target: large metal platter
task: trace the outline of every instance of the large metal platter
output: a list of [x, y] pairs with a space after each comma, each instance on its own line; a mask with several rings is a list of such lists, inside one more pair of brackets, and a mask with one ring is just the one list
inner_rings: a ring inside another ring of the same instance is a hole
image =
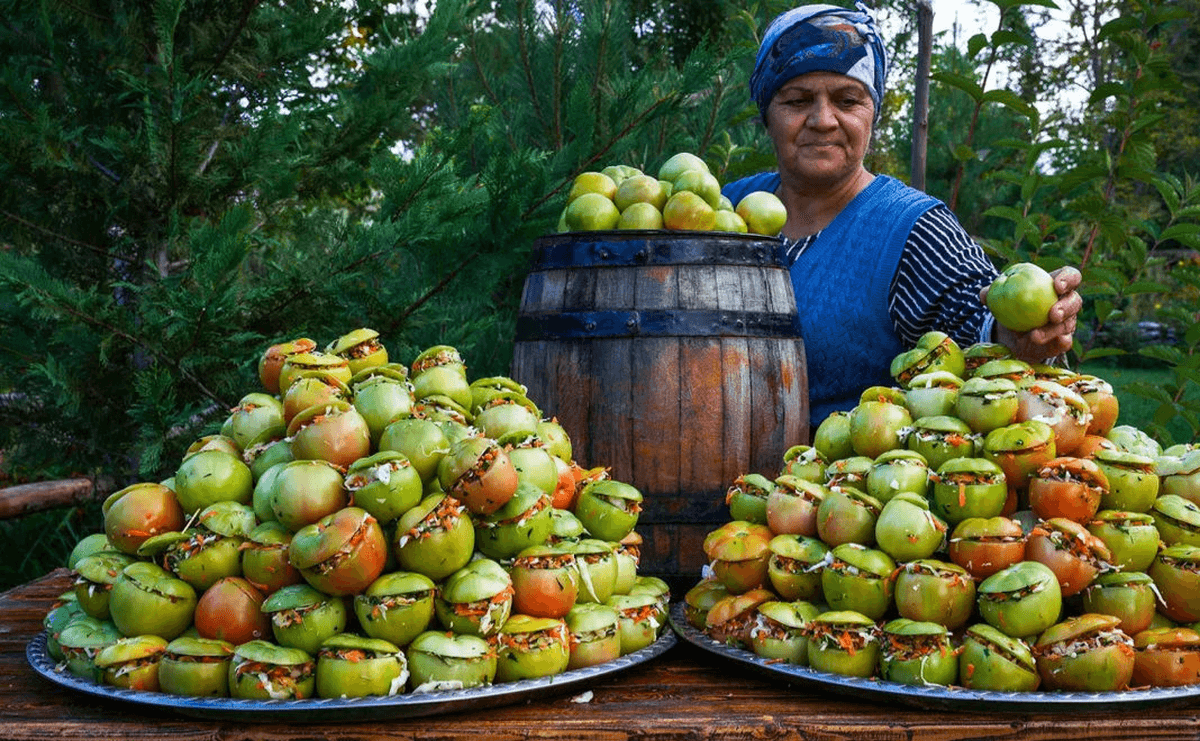
[[582, 691], [599, 680], [652, 660], [677, 644], [676, 635], [668, 629], [655, 643], [644, 649], [596, 666], [567, 671], [552, 677], [497, 684], [485, 687], [391, 696], [343, 699], [271, 700], [264, 701], [223, 698], [194, 698], [104, 686], [78, 677], [59, 667], [46, 650], [46, 635], [42, 631], [30, 641], [26, 650], [27, 659], [37, 672], [55, 684], [101, 698], [172, 711], [194, 718], [251, 722], [330, 722], [342, 719], [360, 721], [410, 718], [476, 710], [543, 698], [572, 691]]
[[1053, 713], [1072, 710], [1117, 711], [1149, 707], [1175, 707], [1196, 704], [1200, 699], [1200, 686], [1135, 689], [1119, 692], [1063, 692], [1059, 691], [1005, 692], [977, 690], [954, 686], [912, 686], [873, 678], [867, 679], [843, 676], [785, 663], [774, 663], [751, 652], [717, 642], [687, 622], [682, 601], [672, 604], [669, 621], [672, 627], [687, 643], [758, 672], [813, 690], [822, 690], [874, 702], [884, 701], [934, 710], [959, 710], [1040, 713]]

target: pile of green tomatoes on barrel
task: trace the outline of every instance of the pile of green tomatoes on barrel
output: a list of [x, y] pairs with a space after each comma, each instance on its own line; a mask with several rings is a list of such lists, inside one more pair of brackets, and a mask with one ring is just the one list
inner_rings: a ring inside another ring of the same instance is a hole
[[76, 582], [44, 618], [48, 652], [61, 670], [105, 685], [185, 696], [262, 700], [380, 696], [475, 687], [545, 677], [606, 662], [651, 646], [665, 627], [669, 592], [663, 580], [637, 574], [642, 493], [600, 468], [585, 469], [573, 460], [569, 434], [526, 396], [526, 388], [507, 376], [468, 380], [466, 365], [455, 347], [430, 346], [410, 363], [393, 362], [373, 329], [349, 331], [319, 351], [316, 341], [303, 337], [267, 347], [257, 365], [262, 388], [243, 397], [215, 434], [194, 441], [169, 480], [131, 484], [103, 502], [103, 532], [84, 537], [68, 559]]
[[1102, 692], [1200, 683], [1200, 449], [1190, 445], [1162, 446], [1136, 427], [1118, 424], [1119, 403], [1110, 383], [1098, 377], [1016, 359], [1006, 346], [987, 342], [961, 348], [944, 333], [931, 332], [890, 364], [895, 385], [866, 388], [853, 410], [831, 414], [817, 426], [811, 443], [788, 449], [774, 479], [759, 473], [744, 474], [729, 487], [726, 500], [732, 520], [708, 534], [703, 545], [709, 564], [702, 579], [685, 596], [687, 621], [720, 643], [835, 675], [875, 678], [908, 685], [951, 686], [999, 692], [1053, 691]]

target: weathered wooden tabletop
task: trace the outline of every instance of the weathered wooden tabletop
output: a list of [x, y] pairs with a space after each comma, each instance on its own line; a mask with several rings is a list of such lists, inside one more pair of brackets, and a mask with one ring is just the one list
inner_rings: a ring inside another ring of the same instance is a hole
[[27, 662], [25, 651], [49, 606], [71, 583], [63, 569], [0, 595], [0, 739], [180, 739], [353, 740], [384, 739], [655, 739], [945, 739], [1200, 739], [1200, 707], [1085, 713], [1032, 714], [925, 711], [894, 705], [858, 701], [773, 681], [682, 642], [657, 659], [596, 682], [589, 702], [572, 702], [578, 692], [497, 708], [458, 714], [380, 722], [323, 724], [262, 724], [199, 720], [160, 710], [98, 698], [64, 688], [40, 676]]

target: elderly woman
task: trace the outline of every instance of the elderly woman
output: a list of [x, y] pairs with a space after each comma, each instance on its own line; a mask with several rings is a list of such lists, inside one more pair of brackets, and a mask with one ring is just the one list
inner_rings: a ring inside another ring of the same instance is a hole
[[913, 346], [923, 333], [940, 329], [964, 346], [983, 341], [1004, 343], [1020, 358], [1038, 363], [1069, 350], [1082, 299], [1075, 291], [1081, 276], [1073, 267], [1055, 271], [1055, 287], [1060, 296], [1044, 326], [1019, 334], [998, 325], [982, 301], [997, 271], [945, 204], [888, 176], [870, 173], [862, 163], [879, 115], [886, 74], [885, 51], [872, 18], [860, 1], [854, 11], [830, 5], [807, 5], [782, 13], [766, 30], [749, 83], [775, 151], [779, 171], [759, 174], [727, 184], [723, 192], [734, 203], [754, 189], [775, 192], [787, 207], [788, 217], [782, 232], [808, 358], [812, 419], [815, 426], [831, 411], [852, 408], [864, 387], [890, 384], [889, 365], [895, 355]]

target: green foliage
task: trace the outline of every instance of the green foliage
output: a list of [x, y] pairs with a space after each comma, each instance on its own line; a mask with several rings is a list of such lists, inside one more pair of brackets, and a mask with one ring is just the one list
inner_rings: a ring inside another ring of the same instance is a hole
[[[1133, 384], [1128, 390], [1157, 404], [1145, 430], [1168, 443], [1175, 442], [1182, 427], [1186, 441], [1200, 440], [1200, 427], [1194, 392], [1200, 358], [1200, 292], [1196, 291], [1195, 252], [1200, 246], [1200, 194], [1192, 177], [1171, 175], [1160, 165], [1155, 143], [1175, 81], [1166, 47], [1158, 40], [1183, 18], [1179, 9], [1166, 2], [1132, 4], [1100, 28], [1092, 54], [1111, 60], [1108, 77], [1096, 79], [1090, 94], [1088, 119], [1077, 125], [1043, 117], [1042, 111], [1009, 89], [987, 90], [985, 82], [966, 75], [941, 74], [936, 79], [970, 96], [981, 110], [986, 103], [997, 103], [1025, 120], [1023, 132], [1000, 143], [1022, 154], [1013, 166], [997, 168], [986, 175], [1019, 189], [1019, 197], [986, 210], [985, 215], [1008, 225], [1007, 233], [987, 241], [987, 247], [1002, 261], [1033, 260], [1049, 268], [1075, 264], [1083, 271], [1086, 304], [1074, 352], [1080, 362], [1135, 353], [1170, 370], [1169, 380], [1158, 384]], [[1004, 45], [1023, 42], [1000, 28], [992, 36], [972, 41], [972, 49], [993, 60]], [[1178, 335], [1177, 343], [1149, 344], [1140, 330], [1148, 320], [1157, 320]], [[1024, 3], [996, 3], [1009, 14], [1017, 11]], [[964, 150], [963, 163], [975, 159]]]
[[580, 172], [622, 162], [655, 169], [673, 151], [692, 150], [718, 165], [739, 145], [723, 134], [747, 106], [745, 83], [752, 46], [707, 16], [646, 25], [667, 3], [444, 0], [425, 18], [410, 3], [334, 2], [283, 4], [181, 0], [31, 4], [4, 0], [0, 102], [0, 291], [0, 392], [0, 444], [8, 477], [18, 480], [102, 471], [117, 483], [169, 477], [187, 444], [216, 429], [241, 396], [256, 389], [255, 360], [269, 343], [306, 335], [323, 345], [359, 325], [376, 328], [395, 360], [406, 362], [432, 343], [458, 346], [475, 376], [507, 374], [520, 293], [534, 238], [554, 230], [568, 184]]
[[4, 544], [5, 562], [0, 572], [0, 590], [5, 590], [39, 577], [52, 568], [65, 565], [66, 556], [83, 537], [102, 530], [102, 513], [99, 501], [79, 506], [58, 508], [32, 514], [22, 518], [0, 521], [0, 538]]

